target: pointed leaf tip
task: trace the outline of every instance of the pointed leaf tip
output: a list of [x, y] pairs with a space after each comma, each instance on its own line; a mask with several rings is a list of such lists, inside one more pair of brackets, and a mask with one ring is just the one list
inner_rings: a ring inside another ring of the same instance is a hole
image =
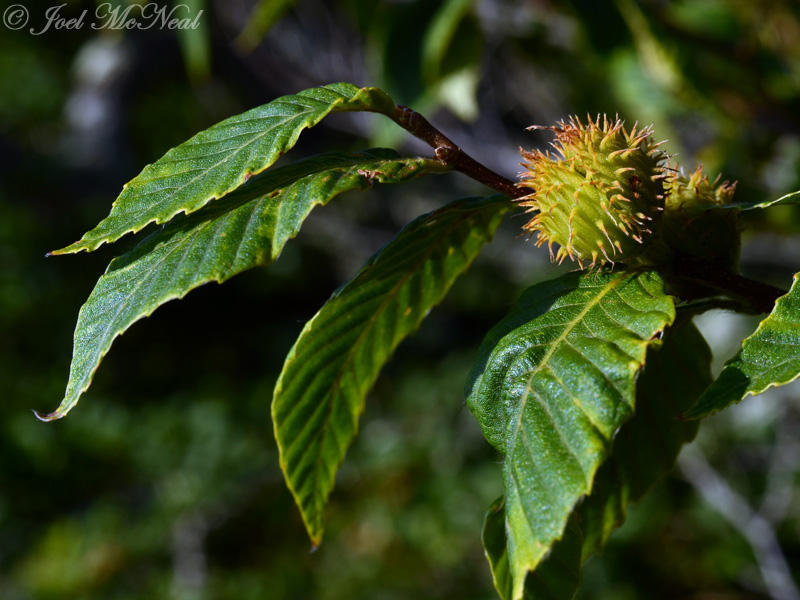
[[45, 255], [48, 257], [52, 256], [56, 256], [81, 252], [85, 250], [84, 248], [78, 246], [78, 242], [69, 245], [49, 252]]
[[61, 419], [67, 413], [61, 413], [57, 410], [50, 413], [43, 413], [32, 408], [32, 411], [37, 420], [44, 422], [49, 422]]

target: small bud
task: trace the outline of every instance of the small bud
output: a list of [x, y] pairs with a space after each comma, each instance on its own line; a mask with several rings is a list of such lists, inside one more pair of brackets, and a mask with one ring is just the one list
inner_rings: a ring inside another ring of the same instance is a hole
[[[528, 231], [536, 232], [536, 245], [548, 244], [552, 258], [560, 263], [567, 256], [581, 266], [620, 262], [639, 264], [648, 262], [646, 249], [662, 216], [665, 200], [664, 185], [666, 156], [653, 141], [651, 128], [637, 129], [636, 124], [629, 132], [619, 119], [612, 121], [598, 115], [595, 121], [588, 120], [586, 126], [576, 116], [551, 127], [532, 127], [551, 130], [557, 138], [552, 145], [557, 154], [521, 151], [526, 161], [521, 164], [526, 168], [517, 186], [532, 189], [531, 194], [521, 199], [520, 204], [536, 214], [523, 228]], [[553, 252], [553, 243], [559, 247]]]

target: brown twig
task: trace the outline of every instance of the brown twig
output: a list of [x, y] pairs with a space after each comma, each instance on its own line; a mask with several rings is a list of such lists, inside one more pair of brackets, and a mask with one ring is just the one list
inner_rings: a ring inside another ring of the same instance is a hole
[[410, 108], [400, 105], [396, 105], [394, 114], [389, 116], [399, 125], [415, 136], [431, 146], [437, 159], [456, 170], [511, 198], [519, 198], [529, 194], [531, 190], [518, 188], [514, 182], [493, 171], [470, 157], [452, 141], [420, 114]]
[[678, 313], [676, 317], [676, 324], [685, 320], [690, 320], [694, 317], [711, 310], [723, 310], [740, 313], [757, 315], [762, 313], [748, 302], [738, 299], [715, 297], [709, 297], [690, 301], [684, 304], [678, 305]]
[[786, 294], [786, 290], [732, 273], [713, 265], [687, 258], [683, 258], [675, 267], [674, 272], [678, 277], [719, 290], [733, 297], [747, 301], [754, 309], [761, 313], [770, 313], [777, 299]]

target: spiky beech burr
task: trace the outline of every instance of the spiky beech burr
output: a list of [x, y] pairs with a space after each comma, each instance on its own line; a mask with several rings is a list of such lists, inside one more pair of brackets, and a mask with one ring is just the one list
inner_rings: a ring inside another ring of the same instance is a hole
[[704, 173], [701, 165], [687, 177], [676, 165], [665, 182], [668, 192], [662, 224], [661, 236], [674, 255], [690, 257], [735, 272], [737, 268], [740, 245], [740, 235], [738, 223], [738, 210], [724, 206], [732, 203], [737, 183], [720, 182], [720, 175], [712, 182]]
[[[532, 190], [530, 194], [520, 199], [520, 204], [535, 214], [523, 228], [537, 234], [536, 245], [547, 243], [552, 259], [562, 262], [567, 256], [581, 266], [620, 262], [633, 265], [651, 262], [646, 251], [664, 210], [665, 198], [664, 179], [670, 175], [664, 167], [667, 157], [653, 141], [651, 127], [640, 129], [635, 125], [628, 131], [621, 120], [598, 115], [594, 121], [587, 117], [586, 125], [576, 116], [550, 127], [533, 126], [529, 129], [547, 129], [555, 134], [555, 141], [551, 144], [556, 153], [522, 150], [524, 171], [518, 186]], [[559, 247], [553, 253], [553, 243]]]

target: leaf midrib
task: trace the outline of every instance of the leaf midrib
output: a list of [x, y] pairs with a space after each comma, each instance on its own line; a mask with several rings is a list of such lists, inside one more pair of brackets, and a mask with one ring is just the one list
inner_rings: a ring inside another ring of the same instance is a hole
[[[536, 374], [542, 371], [545, 367], [549, 367], [549, 361], [560, 345], [565, 341], [567, 337], [574, 329], [597, 304], [626, 277], [623, 273], [616, 278], [609, 282], [602, 291], [592, 298], [576, 316], [575, 318], [567, 322], [564, 329], [549, 347], [539, 364], [531, 371], [526, 384], [526, 388], [530, 390], [532, 381]], [[507, 451], [511, 451], [513, 446], [513, 442], [518, 436], [522, 421], [522, 417], [527, 401], [528, 393], [523, 398], [517, 411], [517, 418], [512, 433], [507, 443]]]

